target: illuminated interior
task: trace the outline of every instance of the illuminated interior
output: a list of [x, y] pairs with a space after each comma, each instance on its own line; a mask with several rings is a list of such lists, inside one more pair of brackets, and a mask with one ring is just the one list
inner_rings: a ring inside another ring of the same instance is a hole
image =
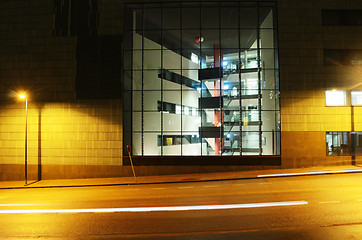
[[125, 10], [125, 67], [124, 96], [125, 100], [124, 111], [124, 145], [131, 145], [133, 155], [155, 155], [159, 156], [174, 155], [214, 156], [267, 155], [280, 155], [280, 135], [279, 90], [275, 3], [249, 2], [224, 2], [201, 3], [128, 4]]

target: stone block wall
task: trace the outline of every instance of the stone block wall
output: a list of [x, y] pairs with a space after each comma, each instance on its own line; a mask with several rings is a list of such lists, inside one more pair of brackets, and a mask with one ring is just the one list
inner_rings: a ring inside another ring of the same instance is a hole
[[[323, 49], [361, 49], [362, 26], [323, 26], [321, 9], [362, 9], [362, 5], [360, 1], [349, 0], [345, 1], [339, 0], [304, 1], [292, 0], [278, 0], [279, 36], [279, 45], [281, 108], [281, 146], [282, 168], [330, 165], [351, 165], [351, 156], [327, 156], [326, 149], [326, 132], [332, 132], [351, 131], [351, 106], [337, 107], [326, 106], [325, 97], [325, 90], [347, 90], [362, 81], [360, 74], [362, 67], [358, 66], [324, 66]], [[356, 131], [362, 131], [361, 118], [361, 107], [355, 107], [354, 122]]]
[[[113, 170], [122, 165], [122, 102], [120, 98], [98, 99], [78, 99], [76, 89], [77, 67], [79, 60], [77, 53], [78, 35], [70, 30], [56, 33], [56, 2], [59, 12], [70, 1], [44, 0], [2, 0], [0, 4], [0, 100], [0, 180], [24, 180], [25, 136], [25, 102], [18, 99], [17, 94], [21, 91], [27, 92], [28, 98], [28, 171], [29, 179], [37, 179], [114, 176], [123, 172]], [[108, 1], [108, 6], [105, 1], [99, 1], [98, 8], [98, 19], [96, 36], [117, 35], [121, 33], [121, 22], [120, 1]], [[102, 81], [100, 74], [98, 81]]]

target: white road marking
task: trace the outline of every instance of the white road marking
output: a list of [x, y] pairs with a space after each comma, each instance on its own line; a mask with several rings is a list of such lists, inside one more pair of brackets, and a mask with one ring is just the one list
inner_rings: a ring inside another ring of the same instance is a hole
[[232, 184], [235, 186], [245, 186], [247, 184]]
[[206, 186], [202, 186], [205, 187], [219, 187], [219, 185], [204, 185]]
[[195, 188], [193, 186], [190, 186], [186, 187], [177, 187], [180, 189], [188, 189]]
[[0, 207], [7, 206], [23, 206], [38, 205], [44, 205], [42, 204], [0, 204]]
[[336, 203], [340, 203], [340, 201], [321, 201], [323, 202], [319, 202], [319, 204], [325, 204]]
[[258, 203], [241, 204], [219, 205], [211, 205], [189, 206], [185, 206], [163, 207], [144, 207], [122, 208], [108, 208], [86, 209], [44, 209], [22, 210], [0, 210], [0, 214], [8, 214], [31, 213], [105, 213], [128, 212], [139, 212], [162, 211], [181, 211], [204, 210], [214, 210], [237, 209], [248, 208], [271, 207], [287, 206], [300, 205], [305, 205], [309, 203], [305, 201], [289, 201], [287, 202], [280, 202]]
[[261, 178], [264, 177], [274, 177], [287, 176], [291, 176], [308, 175], [322, 174], [335, 173], [340, 173], [357, 172], [362, 172], [362, 170], [360, 169], [348, 169], [346, 170], [340, 170], [322, 171], [311, 172], [293, 173], [275, 174], [258, 175], [257, 177]]

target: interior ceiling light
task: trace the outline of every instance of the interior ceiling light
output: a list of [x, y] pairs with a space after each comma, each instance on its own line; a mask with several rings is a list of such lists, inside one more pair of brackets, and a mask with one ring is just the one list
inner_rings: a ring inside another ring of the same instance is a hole
[[203, 40], [205, 39], [201, 36], [199, 37], [195, 37], [196, 44], [197, 43], [205, 41]]

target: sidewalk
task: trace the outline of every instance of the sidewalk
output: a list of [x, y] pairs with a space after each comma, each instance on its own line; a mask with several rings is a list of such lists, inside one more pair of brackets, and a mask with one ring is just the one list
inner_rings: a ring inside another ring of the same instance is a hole
[[340, 166], [338, 167], [317, 167], [309, 168], [287, 169], [259, 170], [230, 172], [204, 173], [192, 174], [172, 175], [150, 176], [145, 176], [137, 177], [137, 181], [132, 177], [102, 178], [74, 179], [44, 180], [39, 181], [29, 180], [26, 186], [24, 181], [8, 181], [0, 182], [0, 189], [15, 189], [38, 188], [76, 187], [103, 186], [132, 185], [157, 184], [172, 183], [198, 182], [211, 181], [234, 180], [281, 177], [302, 176], [312, 175], [333, 174], [362, 173], [362, 167], [352, 166]]

